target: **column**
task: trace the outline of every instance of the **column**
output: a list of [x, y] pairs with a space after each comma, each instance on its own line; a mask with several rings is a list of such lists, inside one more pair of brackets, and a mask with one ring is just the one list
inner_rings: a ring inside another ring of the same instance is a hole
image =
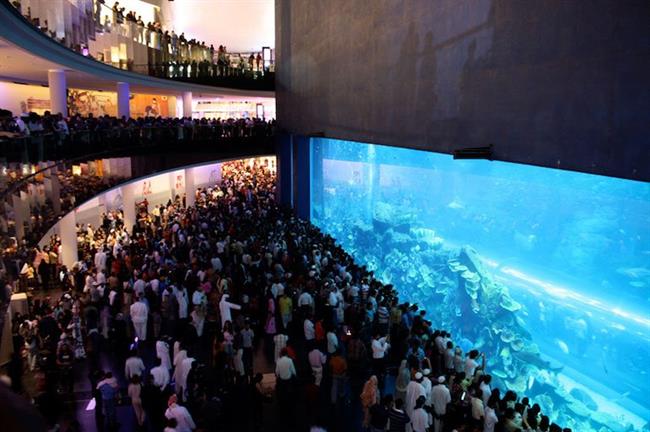
[[48, 83], [50, 94], [50, 101], [51, 107], [50, 111], [54, 114], [62, 114], [66, 117], [68, 116], [67, 103], [67, 85], [65, 71], [58, 69], [48, 70]]
[[293, 204], [293, 160], [292, 135], [284, 133], [279, 136], [276, 143], [277, 177], [277, 183], [276, 187], [278, 192], [277, 197], [281, 205], [291, 207]]
[[76, 211], [71, 211], [59, 221], [59, 234], [61, 241], [61, 262], [69, 269], [73, 268], [74, 263], [78, 261], [78, 251], [76, 225]]
[[130, 118], [130, 92], [129, 83], [123, 82], [117, 82], [117, 97], [118, 113], [118, 117], [123, 117]]
[[185, 187], [186, 203], [187, 207], [193, 206], [195, 204], [196, 190], [194, 178], [194, 168], [185, 168]]
[[298, 216], [305, 220], [310, 220], [311, 216], [311, 141], [310, 137], [294, 135], [292, 138], [293, 156], [294, 187], [293, 206]]
[[124, 217], [124, 223], [126, 228], [129, 233], [132, 233], [132, 229], [136, 222], [135, 197], [135, 188], [137, 183], [129, 183], [121, 187], [122, 197], [122, 206]]
[[183, 117], [192, 117], [192, 92], [186, 91], [187, 92], [183, 92], [182, 96], [183, 104]]

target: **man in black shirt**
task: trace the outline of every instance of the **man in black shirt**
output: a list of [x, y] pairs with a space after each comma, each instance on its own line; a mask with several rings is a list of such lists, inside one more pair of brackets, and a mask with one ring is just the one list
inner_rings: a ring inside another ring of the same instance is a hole
[[401, 399], [397, 399], [393, 408], [389, 412], [389, 418], [390, 422], [389, 429], [390, 432], [405, 432], [406, 426], [410, 421], [409, 416], [404, 412], [403, 407], [404, 403]]
[[370, 407], [370, 421], [371, 431], [374, 432], [385, 431], [388, 422], [389, 416], [389, 412], [391, 408], [393, 401], [393, 395], [387, 395], [382, 398], [381, 403], [377, 404]]

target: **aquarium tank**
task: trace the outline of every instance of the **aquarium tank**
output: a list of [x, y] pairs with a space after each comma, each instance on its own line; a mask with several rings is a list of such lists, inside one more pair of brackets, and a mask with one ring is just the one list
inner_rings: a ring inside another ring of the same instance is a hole
[[434, 328], [447, 329], [464, 352], [476, 348], [487, 353], [487, 371], [502, 391], [510, 389], [538, 404], [551, 420], [577, 431], [647, 431], [650, 416], [650, 184], [646, 183], [526, 165], [480, 160], [454, 160], [450, 155], [322, 138], [311, 138], [311, 220], [383, 281], [394, 285], [403, 301], [415, 302], [426, 310]]

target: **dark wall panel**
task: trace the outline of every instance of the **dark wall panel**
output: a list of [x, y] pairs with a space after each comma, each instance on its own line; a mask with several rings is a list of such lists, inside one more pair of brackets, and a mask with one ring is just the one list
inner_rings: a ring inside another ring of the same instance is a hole
[[578, 170], [650, 181], [650, 0], [596, 0], [590, 1], [534, 0], [276, 0], [277, 86], [278, 120], [289, 132], [302, 134], [321, 133], [331, 137], [449, 152], [456, 148], [494, 144], [496, 159]]

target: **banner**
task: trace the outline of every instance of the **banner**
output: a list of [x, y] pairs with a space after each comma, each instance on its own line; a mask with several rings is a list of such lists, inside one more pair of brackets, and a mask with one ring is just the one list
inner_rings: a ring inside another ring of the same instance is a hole
[[102, 92], [90, 90], [69, 89], [68, 94], [68, 104], [70, 115], [74, 115], [79, 114], [83, 116], [87, 116], [92, 113], [95, 116], [101, 116], [106, 115], [113, 116], [117, 116], [117, 94], [112, 92]]
[[130, 109], [131, 117], [137, 118], [138, 117], [170, 117], [170, 112], [169, 107], [172, 102], [175, 107], [175, 97], [171, 97], [158, 95], [138, 94], [132, 94], [130, 101]]

